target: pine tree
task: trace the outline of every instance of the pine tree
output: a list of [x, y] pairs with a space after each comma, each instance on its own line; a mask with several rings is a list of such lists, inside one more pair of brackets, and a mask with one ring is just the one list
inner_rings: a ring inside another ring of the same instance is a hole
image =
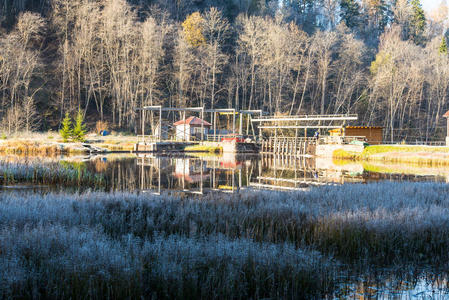
[[75, 123], [72, 134], [73, 140], [80, 142], [84, 142], [85, 140], [85, 136], [87, 132], [85, 124], [82, 122], [84, 122], [84, 118], [82, 112], [79, 110], [76, 117]]
[[410, 24], [411, 30], [410, 30], [413, 41], [417, 44], [422, 44], [424, 41], [424, 34], [426, 23], [426, 19], [424, 11], [420, 2], [420, 0], [411, 0], [410, 5], [411, 3], [413, 14]]
[[360, 7], [356, 0], [341, 0], [340, 4], [341, 10], [340, 15], [341, 19], [345, 22], [347, 27], [352, 28], [359, 26]]
[[446, 56], [448, 52], [446, 39], [443, 35], [442, 39], [439, 49], [439, 53], [442, 54], [446, 54]]
[[72, 124], [71, 119], [68, 112], [66, 112], [65, 116], [62, 122], [62, 127], [60, 131], [60, 134], [63, 139], [64, 142], [68, 142], [70, 139], [72, 135], [71, 122]]

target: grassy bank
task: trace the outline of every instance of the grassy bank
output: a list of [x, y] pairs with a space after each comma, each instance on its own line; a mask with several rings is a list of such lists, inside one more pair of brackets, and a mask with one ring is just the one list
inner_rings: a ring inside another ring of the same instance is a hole
[[193, 146], [189, 146], [185, 147], [184, 151], [189, 152], [195, 152], [214, 153], [220, 153], [222, 152], [222, 148], [217, 146], [205, 145], [191, 145]]
[[[50, 132], [45, 133], [27, 133], [17, 134], [0, 140], [0, 154], [41, 155], [78, 154], [88, 152], [88, 150], [80, 143], [64, 143], [58, 133]], [[128, 152], [133, 150], [138, 138], [135, 136], [110, 135], [105, 137], [94, 134], [91, 134], [86, 137], [86, 143], [87, 143], [93, 146], [111, 151], [122, 152]]]
[[366, 147], [361, 153], [348, 151], [340, 149], [334, 151], [333, 156], [336, 159], [347, 159], [365, 161], [380, 161], [396, 163], [409, 163], [431, 165], [436, 165], [434, 166], [442, 165], [444, 166], [449, 165], [449, 147], [426, 146], [392, 145], [374, 145]]
[[317, 188], [305, 193], [255, 192], [232, 195], [215, 194], [198, 199], [164, 195], [161, 197], [128, 193], [91, 193], [79, 195], [60, 194], [38, 195], [0, 194], [0, 277], [9, 279], [0, 286], [0, 296], [28, 297], [34, 291], [33, 297], [95, 297], [106, 294], [111, 297], [204, 298], [292, 298], [322, 297], [331, 293], [340, 279], [341, 261], [349, 266], [379, 266], [384, 267], [406, 265], [447, 268], [449, 240], [449, 185], [434, 183], [379, 183], [375, 184]]

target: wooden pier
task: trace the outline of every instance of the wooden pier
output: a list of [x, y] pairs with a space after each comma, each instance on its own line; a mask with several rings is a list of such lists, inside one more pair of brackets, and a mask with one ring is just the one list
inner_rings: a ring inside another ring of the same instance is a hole
[[315, 155], [317, 142], [317, 138], [303, 137], [270, 137], [269, 139], [261, 141], [261, 154], [277, 154], [281, 155], [294, 156]]

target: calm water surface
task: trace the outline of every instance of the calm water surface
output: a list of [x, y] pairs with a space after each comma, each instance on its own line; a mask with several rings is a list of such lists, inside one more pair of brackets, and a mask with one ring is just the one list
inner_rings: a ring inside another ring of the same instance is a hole
[[111, 155], [61, 158], [62, 160], [76, 164], [92, 172], [102, 174], [105, 178], [108, 191], [139, 191], [159, 194], [163, 192], [178, 192], [200, 194], [215, 192], [237, 192], [243, 189], [301, 190], [320, 185], [335, 185], [351, 183], [365, 183], [384, 180], [395, 181], [425, 181], [444, 182], [449, 181], [449, 170], [419, 166], [364, 163], [359, 163], [348, 161], [336, 161], [325, 158], [295, 158], [284, 156], [238, 156], [232, 155], [210, 156], [188, 156], [183, 154], [167, 156], [158, 156], [150, 154], [130, 155]]

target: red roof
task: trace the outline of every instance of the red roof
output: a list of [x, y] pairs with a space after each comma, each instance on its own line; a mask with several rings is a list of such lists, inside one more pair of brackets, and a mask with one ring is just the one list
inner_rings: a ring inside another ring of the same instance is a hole
[[176, 122], [173, 124], [174, 126], [183, 125], [194, 125], [201, 126], [203, 123], [203, 126], [210, 126], [212, 125], [208, 122], [196, 117], [192, 116], [184, 120], [180, 120]]
[[448, 111], [442, 116], [448, 118], [449, 116], [449, 111]]

